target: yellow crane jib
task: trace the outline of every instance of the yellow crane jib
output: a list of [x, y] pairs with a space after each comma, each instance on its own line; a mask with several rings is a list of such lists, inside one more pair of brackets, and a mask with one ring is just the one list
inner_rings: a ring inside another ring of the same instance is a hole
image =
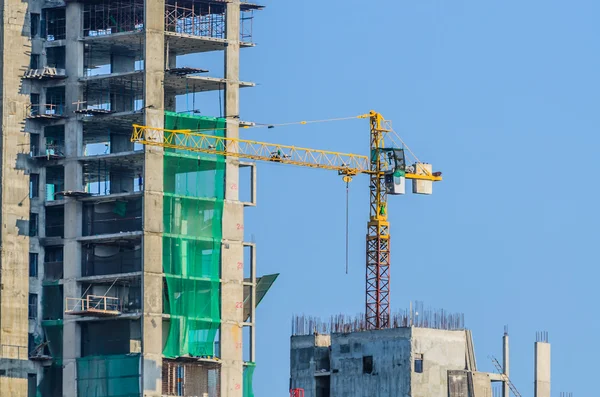
[[[295, 146], [269, 143], [228, 137], [221, 137], [190, 130], [173, 130], [156, 128], [134, 124], [131, 142], [174, 149], [187, 150], [192, 152], [214, 154], [256, 160], [268, 161], [308, 167], [335, 170], [347, 181], [357, 174], [377, 174], [377, 171], [371, 170], [369, 157], [363, 155], [305, 148]], [[404, 178], [428, 181], [439, 181], [442, 177], [422, 172], [417, 173], [406, 173]]]

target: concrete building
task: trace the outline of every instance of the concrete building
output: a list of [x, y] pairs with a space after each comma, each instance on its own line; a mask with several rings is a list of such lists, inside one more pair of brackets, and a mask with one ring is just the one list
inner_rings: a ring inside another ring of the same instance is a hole
[[[193, 155], [182, 151], [131, 144], [132, 124], [161, 128], [203, 129], [237, 138], [240, 121], [239, 89], [254, 85], [239, 80], [240, 48], [252, 47], [252, 14], [263, 7], [238, 0], [5, 0], [2, 14], [1, 181], [0, 334], [0, 389], [3, 395], [24, 396], [250, 396], [254, 362], [254, 307], [275, 277], [256, 278], [254, 245], [244, 241], [244, 207], [254, 205], [253, 197], [245, 202], [240, 198], [240, 167], [252, 167], [235, 159]], [[204, 77], [201, 61], [206, 52], [222, 52], [223, 70], [213, 71], [218, 77]], [[198, 64], [183, 65], [193, 53]], [[205, 106], [219, 111], [204, 117]]]
[[[364, 330], [361, 320], [337, 320], [324, 326], [316, 320], [296, 320], [291, 341], [291, 368], [290, 389], [303, 389], [304, 397], [492, 397], [496, 389], [494, 383], [502, 384], [505, 393], [517, 391], [507, 375], [509, 365], [508, 334], [504, 339], [504, 365], [493, 359], [498, 373], [478, 372], [471, 333], [459, 323], [441, 320], [436, 323], [413, 323], [411, 316], [407, 316], [393, 328], [377, 330]], [[536, 341], [535, 397], [549, 397], [550, 378], [549, 343]], [[314, 332], [315, 330], [328, 331], [324, 333]]]

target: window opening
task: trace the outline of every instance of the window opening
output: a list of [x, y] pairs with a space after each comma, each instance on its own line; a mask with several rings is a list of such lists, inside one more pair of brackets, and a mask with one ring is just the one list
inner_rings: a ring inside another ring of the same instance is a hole
[[38, 253], [29, 253], [29, 277], [37, 277], [38, 273]]
[[30, 34], [31, 38], [33, 38], [38, 37], [39, 33], [40, 19], [40, 14], [38, 13], [30, 13]]
[[29, 198], [37, 198], [39, 195], [39, 174], [35, 173], [31, 173], [33, 174], [30, 174], [30, 191]]
[[30, 61], [30, 69], [38, 69], [39, 67], [40, 54], [31, 54]]
[[373, 357], [371, 356], [363, 356], [363, 373], [366, 374], [372, 374], [373, 370]]
[[414, 371], [417, 373], [422, 373], [423, 371], [423, 354], [421, 354], [417, 353], [416, 355], [415, 353], [414, 364]]
[[28, 318], [31, 319], [36, 319], [37, 317], [37, 312], [38, 298], [37, 294], [29, 294], [28, 313]]
[[30, 213], [29, 222], [29, 235], [30, 237], [34, 237], [38, 235], [38, 214], [34, 213]]

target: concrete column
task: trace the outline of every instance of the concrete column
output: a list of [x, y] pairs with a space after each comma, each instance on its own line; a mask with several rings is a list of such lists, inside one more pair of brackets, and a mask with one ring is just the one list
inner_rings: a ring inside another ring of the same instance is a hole
[[550, 344], [546, 342], [535, 342], [535, 364], [534, 397], [550, 397], [551, 371], [551, 351]]
[[[144, 397], [159, 397], [162, 393], [162, 351], [163, 347], [162, 332], [162, 298], [163, 278], [162, 274], [163, 190], [163, 152], [161, 147], [145, 146], [144, 163], [143, 233], [143, 268], [142, 285], [143, 307], [142, 334], [142, 387]], [[162, 83], [164, 78], [164, 19], [165, 5], [164, 0], [146, 0], [145, 5], [145, 46], [144, 50], [145, 78], [144, 88], [145, 124], [156, 128], [164, 128], [164, 92]]]
[[[66, 19], [71, 22], [67, 23], [65, 55], [67, 79], [65, 93], [65, 114], [69, 117], [65, 124], [65, 190], [83, 191], [82, 165], [76, 158], [82, 154], [83, 148], [83, 125], [75, 116], [73, 112], [77, 106], [72, 104], [82, 99], [82, 87], [78, 80], [83, 74], [84, 46], [79, 40], [82, 14], [82, 3], [69, 2], [66, 8]], [[80, 287], [76, 280], [81, 274], [81, 247], [76, 238], [81, 237], [82, 221], [82, 203], [73, 198], [66, 198], [64, 210], [64, 258], [63, 262], [64, 270], [64, 276], [63, 299], [67, 297], [80, 297]], [[81, 356], [80, 329], [73, 316], [65, 316], [63, 330], [63, 396], [77, 396], [76, 369], [76, 359]]]
[[1, 167], [0, 180], [1, 199], [0, 262], [2, 285], [0, 292], [0, 343], [5, 365], [10, 366], [0, 377], [0, 394], [21, 397], [27, 396], [27, 353], [21, 348], [3, 347], [7, 345], [26, 347], [28, 340], [28, 297], [29, 289], [28, 266], [29, 249], [28, 226], [30, 205], [29, 200], [29, 177], [26, 172], [29, 143], [29, 135], [23, 130], [24, 122], [29, 96], [21, 91], [21, 77], [29, 65], [30, 40], [25, 32], [29, 30], [27, 14], [28, 3], [17, 0], [4, 0], [0, 20], [1, 24], [0, 41], [2, 45], [2, 56], [0, 72], [2, 95], [0, 99], [0, 116], [2, 120], [0, 154]]
[[[223, 246], [221, 270], [222, 277], [221, 310], [221, 357], [222, 361], [221, 392], [223, 397], [241, 397], [243, 393], [243, 353], [244, 349], [242, 336], [243, 310], [239, 302], [243, 302], [243, 266], [239, 267], [237, 263], [243, 263], [243, 227], [244, 223], [243, 214], [243, 204], [239, 202], [239, 160], [229, 157], [226, 162], [226, 171], [225, 198], [223, 220]], [[240, 0], [234, 0], [227, 3], [226, 14], [226, 31], [227, 45], [225, 49], [225, 66], [224, 75], [226, 80], [225, 91], [225, 114], [227, 121], [227, 137], [239, 137], [239, 65], [240, 45], [239, 41], [240, 31]]]
[[[509, 378], [509, 371], [510, 366], [509, 363], [509, 338], [508, 333], [506, 330], [503, 337], [503, 373]], [[510, 389], [505, 381], [502, 385], [503, 397], [510, 397], [509, 392], [510, 394]]]

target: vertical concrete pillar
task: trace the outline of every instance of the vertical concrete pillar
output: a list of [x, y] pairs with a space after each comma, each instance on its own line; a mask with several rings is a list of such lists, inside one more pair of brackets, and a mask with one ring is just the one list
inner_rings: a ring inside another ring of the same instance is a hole
[[[509, 360], [509, 339], [508, 332], [505, 328], [505, 332], [503, 336], [503, 373], [509, 378], [510, 367]], [[503, 397], [510, 397], [510, 390], [507, 383], [503, 381], [502, 387]]]
[[[159, 397], [162, 393], [162, 351], [163, 347], [162, 334], [162, 293], [163, 279], [162, 275], [163, 189], [163, 152], [161, 147], [145, 146], [144, 161], [143, 233], [143, 266], [142, 285], [143, 307], [142, 336], [142, 381], [143, 395], [147, 397]], [[164, 0], [145, 0], [145, 10], [144, 85], [145, 125], [157, 128], [164, 128], [164, 92], [162, 83], [164, 78], [164, 19], [165, 5]]]
[[[29, 96], [21, 90], [21, 77], [29, 65], [29, 53], [31, 46], [27, 33], [28, 29], [27, 9], [28, 4], [19, 0], [5, 0], [0, 15], [1, 26], [0, 41], [2, 48], [2, 59], [0, 63], [0, 75], [2, 87], [2, 95], [0, 99], [0, 114], [2, 125], [0, 132], [2, 140], [0, 147], [0, 196], [1, 200], [0, 261], [2, 287], [0, 291], [0, 343], [3, 359], [8, 362], [11, 358], [14, 366], [0, 375], [0, 394], [21, 397], [27, 396], [27, 375], [24, 369], [27, 364], [27, 353], [22, 348], [27, 346], [28, 336], [28, 297], [29, 289], [28, 266], [29, 240], [28, 236], [29, 202], [29, 177], [26, 172], [29, 137], [23, 127]], [[5, 346], [17, 346], [17, 348], [9, 348]]]
[[535, 342], [535, 361], [534, 397], [550, 397], [551, 371], [551, 351], [550, 344], [546, 342]]
[[[65, 190], [82, 191], [83, 187], [82, 164], [76, 159], [83, 153], [83, 126], [73, 112], [76, 107], [72, 104], [82, 99], [82, 87], [78, 80], [83, 76], [83, 70], [84, 50], [83, 43], [78, 40], [80, 33], [82, 13], [82, 3], [70, 2], [66, 8], [66, 18], [69, 22], [66, 27], [66, 42], [65, 53], [67, 81], [65, 91], [65, 114], [69, 117], [65, 124], [65, 166], [64, 164]], [[73, 198], [66, 198], [64, 209], [64, 257], [63, 264], [64, 284], [63, 289], [64, 297], [80, 297], [80, 289], [76, 280], [81, 274], [81, 248], [77, 238], [81, 236], [82, 222], [82, 203]], [[65, 315], [63, 330], [63, 396], [77, 396], [77, 384], [76, 359], [80, 357], [81, 337], [78, 325], [74, 317]]]
[[[221, 392], [223, 397], [241, 397], [243, 393], [243, 310], [241, 302], [243, 302], [243, 245], [244, 233], [243, 204], [239, 202], [239, 160], [232, 158], [227, 158], [226, 165], [225, 198], [223, 220], [223, 243], [221, 271], [222, 282], [221, 305], [221, 356], [222, 362], [221, 385]], [[227, 45], [225, 49], [225, 115], [227, 122], [227, 137], [239, 137], [239, 106], [240, 0], [232, 0], [227, 3], [226, 14], [226, 31]]]

